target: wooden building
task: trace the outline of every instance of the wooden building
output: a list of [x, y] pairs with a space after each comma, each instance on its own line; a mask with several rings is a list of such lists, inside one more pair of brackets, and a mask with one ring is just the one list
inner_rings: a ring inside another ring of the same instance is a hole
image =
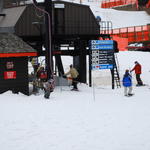
[[0, 33], [0, 76], [0, 93], [6, 92], [6, 91], [10, 90], [14, 93], [22, 92], [24, 94], [29, 95], [28, 78], [28, 57], [31, 56], [37, 56], [37, 52], [30, 46], [28, 45], [15, 35], [10, 33]]

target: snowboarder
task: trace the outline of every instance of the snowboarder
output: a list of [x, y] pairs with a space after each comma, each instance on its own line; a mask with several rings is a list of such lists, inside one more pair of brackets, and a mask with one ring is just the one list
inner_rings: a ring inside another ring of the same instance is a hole
[[132, 78], [131, 73], [130, 75], [128, 68], [125, 72], [125, 74], [124, 74], [122, 82], [124, 87], [124, 95], [127, 96], [132, 96], [133, 95], [132, 92]]
[[52, 79], [50, 79], [46, 82], [44, 84], [44, 98], [49, 99], [50, 93], [54, 91], [54, 79], [50, 78]]
[[134, 62], [135, 64], [134, 68], [129, 72], [135, 71], [137, 83], [136, 87], [137, 86], [142, 86], [143, 84], [142, 80], [141, 80], [140, 76], [142, 72], [142, 68], [140, 64], [136, 61]]
[[78, 91], [78, 87], [77, 86], [79, 73], [78, 72], [73, 66], [74, 65], [70, 65], [70, 70], [62, 76], [65, 77], [68, 75], [71, 75], [72, 80], [72, 84], [73, 88], [72, 90]]

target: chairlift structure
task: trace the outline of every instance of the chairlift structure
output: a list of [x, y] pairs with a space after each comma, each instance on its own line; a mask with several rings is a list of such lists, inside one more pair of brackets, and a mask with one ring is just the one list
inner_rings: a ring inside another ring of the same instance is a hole
[[[59, 73], [64, 74], [63, 64], [61, 58], [62, 55], [69, 56], [73, 56], [73, 62], [74, 66], [78, 69], [80, 76], [80, 82], [87, 83], [86, 78], [87, 74], [86, 70], [87, 66], [86, 61], [86, 57], [89, 53], [89, 40], [98, 39], [101, 37], [108, 37], [110, 35], [100, 34], [100, 28], [99, 23], [92, 12], [89, 6], [73, 3], [62, 1], [52, 1], [51, 5], [52, 5], [51, 19], [52, 47], [52, 55], [56, 58], [56, 63]], [[23, 5], [20, 0], [20, 5], [16, 7], [16, 6], [8, 0], [4, 5], [4, 9], [0, 12], [5, 14], [5, 18], [2, 16], [0, 16], [0, 32], [7, 32], [15, 34], [32, 47], [37, 50], [38, 56], [46, 56], [46, 51], [42, 49], [44, 45], [45, 48], [45, 44], [46, 39], [45, 34], [47, 32], [45, 26], [45, 14], [38, 9], [32, 4]], [[38, 7], [45, 10], [45, 3], [38, 3]], [[63, 49], [65, 46], [65, 50]]]

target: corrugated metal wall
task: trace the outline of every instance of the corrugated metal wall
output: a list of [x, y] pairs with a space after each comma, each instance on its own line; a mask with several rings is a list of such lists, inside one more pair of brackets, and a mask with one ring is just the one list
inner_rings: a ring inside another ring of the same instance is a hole
[[40, 36], [42, 28], [44, 18], [43, 14], [36, 9], [35, 8], [33, 5], [27, 5], [25, 10], [17, 23], [15, 27], [16, 34], [19, 36]]
[[[53, 34], [62, 35], [98, 35], [99, 33], [99, 25], [96, 20], [92, 12], [88, 6], [71, 3], [63, 2], [54, 2], [60, 4], [61, 3], [65, 5], [65, 8], [53, 8], [53, 22], [54, 20], [53, 27]], [[31, 5], [28, 5], [24, 12], [15, 26], [16, 34], [20, 36], [40, 36], [41, 32], [43, 33], [44, 21], [44, 15], [42, 18], [42, 14]]]
[[[67, 34], [73, 34], [86, 35], [95, 34], [99, 34], [99, 26], [92, 12], [88, 6], [82, 5], [71, 3], [66, 3], [64, 2], [65, 7], [64, 10], [64, 17], [62, 21], [64, 21], [64, 33]], [[63, 13], [61, 11], [57, 13], [57, 15], [61, 15]], [[56, 7], [54, 11], [57, 11], [58, 7], [57, 9]], [[60, 9], [62, 9], [61, 7]], [[61, 14], [59, 14], [60, 12]]]

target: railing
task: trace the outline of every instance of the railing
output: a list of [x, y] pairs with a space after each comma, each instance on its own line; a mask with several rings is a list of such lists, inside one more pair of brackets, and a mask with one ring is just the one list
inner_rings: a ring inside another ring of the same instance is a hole
[[137, 7], [138, 3], [137, 0], [104, 0], [103, 2], [102, 0], [101, 7], [102, 8], [111, 8], [117, 6], [123, 5], [127, 5], [131, 4], [133, 4], [131, 5], [136, 4]]
[[112, 22], [110, 21], [102, 21], [100, 22], [99, 23], [101, 32], [102, 31], [111, 31], [113, 27]]
[[128, 38], [128, 42], [130, 43], [134, 42], [149, 41], [150, 41], [150, 25], [148, 24], [149, 25], [139, 26], [129, 27], [116, 29], [108, 30], [101, 30], [100, 33], [103, 34], [110, 34], [112, 36], [116, 36], [124, 38]]
[[146, 8], [150, 8], [150, 0], [149, 0], [146, 6]]

